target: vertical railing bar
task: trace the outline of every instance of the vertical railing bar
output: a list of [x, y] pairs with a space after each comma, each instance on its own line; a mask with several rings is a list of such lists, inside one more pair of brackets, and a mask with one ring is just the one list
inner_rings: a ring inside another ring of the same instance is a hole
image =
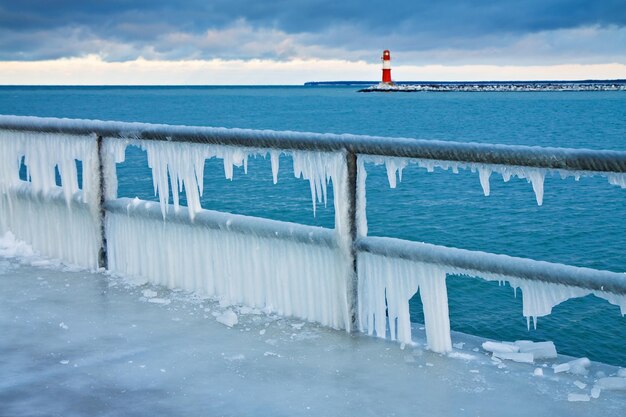
[[98, 211], [97, 209], [100, 232], [100, 246], [98, 256], [98, 266], [101, 268], [107, 269], [108, 265], [107, 250], [107, 243], [105, 227], [105, 218], [106, 212], [105, 208], [106, 192], [105, 194], [106, 187], [104, 171], [103, 141], [103, 137], [99, 135], [96, 140], [97, 146], [97, 176], [99, 184], [96, 188], [98, 195], [96, 199], [98, 206]]
[[359, 328], [358, 323], [358, 284], [357, 261], [357, 252], [355, 244], [357, 237], [357, 219], [356, 221], [357, 210], [356, 206], [357, 200], [357, 154], [348, 151], [346, 154], [347, 172], [347, 195], [349, 243], [350, 253], [352, 264], [352, 275], [349, 283], [348, 292], [350, 303], [351, 327], [352, 331], [356, 331]]

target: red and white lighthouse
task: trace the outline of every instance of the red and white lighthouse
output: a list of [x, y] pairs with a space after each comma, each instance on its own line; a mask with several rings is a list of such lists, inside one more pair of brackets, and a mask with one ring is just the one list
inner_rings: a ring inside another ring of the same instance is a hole
[[381, 58], [383, 63], [382, 68], [382, 83], [391, 85], [392, 84], [393, 84], [391, 77], [390, 51], [388, 50], [384, 50], [382, 58]]

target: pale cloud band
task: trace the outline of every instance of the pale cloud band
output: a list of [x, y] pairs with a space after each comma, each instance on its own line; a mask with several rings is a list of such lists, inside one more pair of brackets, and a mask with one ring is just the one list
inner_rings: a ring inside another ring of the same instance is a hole
[[[380, 73], [380, 63], [327, 59], [295, 59], [287, 60], [255, 59], [243, 60], [239, 59], [225, 60], [218, 59], [204, 60], [147, 60], [142, 58], [121, 62], [108, 62], [95, 55], [85, 57], [37, 61], [0, 61], [0, 84], [7, 85], [260, 85], [297, 85], [309, 81], [352, 80], [378, 80]], [[511, 80], [560, 80], [615, 79], [626, 78], [626, 64], [620, 63], [600, 64], [574, 64], [518, 66], [510, 65], [394, 65], [393, 70], [394, 79], [401, 80], [459, 81], [464, 80], [486, 81]]]

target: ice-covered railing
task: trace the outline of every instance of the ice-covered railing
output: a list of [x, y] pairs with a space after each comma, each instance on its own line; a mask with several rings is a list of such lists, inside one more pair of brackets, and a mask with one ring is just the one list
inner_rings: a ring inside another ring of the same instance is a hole
[[[319, 134], [24, 117], [0, 116], [0, 194], [1, 230], [11, 230], [45, 254], [90, 267], [99, 264], [116, 273], [217, 297], [225, 304], [244, 304], [315, 321], [337, 328], [354, 329], [411, 343], [411, 331], [408, 301], [419, 289], [422, 300], [429, 348], [440, 353], [451, 350], [446, 274], [461, 274], [509, 282], [523, 291], [523, 315], [534, 320], [550, 313], [553, 306], [569, 298], [593, 294], [621, 307], [622, 314], [626, 313], [626, 276], [622, 274], [388, 238], [367, 237], [365, 162], [385, 163], [392, 189], [401, 178], [403, 168], [411, 162], [427, 169], [470, 170], [477, 173], [485, 195], [490, 195], [489, 180], [495, 172], [507, 181], [514, 176], [526, 179], [535, 192], [537, 203], [542, 204], [543, 180], [547, 172], [566, 176], [603, 175], [612, 184], [626, 188], [626, 152], [496, 145], [348, 135]], [[328, 182], [334, 183], [335, 230], [209, 211], [200, 205], [205, 159], [222, 158], [225, 178], [232, 178], [233, 166], [246, 166], [249, 156], [261, 154], [270, 158], [274, 183], [278, 181], [279, 154], [283, 153], [294, 158], [294, 175], [310, 181], [312, 203], [326, 202]], [[127, 144], [136, 145], [146, 150], [159, 203], [117, 198], [116, 163], [122, 162]], [[83, 188], [78, 190], [75, 159], [82, 161]], [[27, 165], [29, 181], [19, 180], [20, 164]], [[180, 206], [179, 193], [185, 191], [187, 207]], [[62, 184], [55, 184], [57, 170]]]

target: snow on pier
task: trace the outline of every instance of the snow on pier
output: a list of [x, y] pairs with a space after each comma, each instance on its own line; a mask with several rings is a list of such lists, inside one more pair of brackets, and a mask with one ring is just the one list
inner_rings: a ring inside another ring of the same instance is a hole
[[[626, 401], [625, 370], [593, 362], [571, 370], [573, 358], [549, 356], [550, 349], [542, 346], [533, 364], [507, 359], [499, 343], [483, 346], [483, 340], [452, 332], [453, 350], [445, 356], [428, 351], [422, 326], [413, 324], [413, 344], [403, 345], [357, 334], [349, 334], [299, 320], [280, 317], [265, 310], [236, 306], [225, 306], [216, 301], [150, 284], [141, 285], [103, 274], [72, 270], [57, 262], [34, 257], [26, 246], [0, 241], [0, 326], [3, 330], [0, 367], [0, 413], [6, 415], [93, 415], [110, 414], [143, 416], [166, 415], [204, 416], [208, 415], [375, 416], [443, 415], [498, 416], [622, 416]], [[6, 255], [21, 255], [18, 261]], [[521, 349], [511, 343], [509, 350]]]

